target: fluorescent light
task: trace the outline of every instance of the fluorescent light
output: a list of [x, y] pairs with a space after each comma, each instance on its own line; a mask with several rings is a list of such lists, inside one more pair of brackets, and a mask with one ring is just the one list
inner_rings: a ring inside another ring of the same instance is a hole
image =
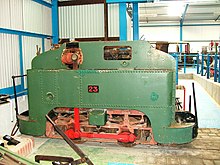
[[168, 7], [168, 16], [181, 16], [184, 10], [184, 4], [180, 2], [172, 2], [174, 3], [170, 3]]

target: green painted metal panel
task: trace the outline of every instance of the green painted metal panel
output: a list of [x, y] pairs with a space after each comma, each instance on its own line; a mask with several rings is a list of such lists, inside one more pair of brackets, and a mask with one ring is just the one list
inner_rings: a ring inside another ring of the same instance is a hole
[[[45, 134], [45, 130], [46, 120], [44, 121], [40, 120], [38, 121], [34, 120], [30, 120], [27, 116], [27, 118], [25, 118], [22, 116], [18, 116], [19, 122], [19, 131], [23, 134], [25, 134], [35, 136], [41, 136]], [[44, 119], [43, 117], [42, 119]]]
[[66, 69], [67, 67], [63, 64], [62, 64], [61, 60], [61, 56], [64, 48], [65, 49], [66, 48], [66, 44], [64, 44], [58, 49], [54, 50], [50, 50], [46, 52], [36, 56], [32, 61], [32, 69], [37, 69], [35, 68], [40, 69]]
[[[36, 135], [44, 135], [45, 131], [45, 125], [46, 121], [45, 116], [51, 109], [58, 107], [70, 107], [104, 109], [127, 109], [138, 110], [146, 114], [150, 119], [155, 139], [158, 143], [186, 143], [192, 141], [192, 125], [182, 124], [177, 126], [174, 119], [175, 107], [175, 60], [170, 56], [164, 53], [151, 48], [149, 43], [142, 41], [131, 42], [104, 42], [80, 43], [80, 47], [83, 51], [84, 61], [78, 70], [71, 70], [61, 63], [61, 57], [65, 44], [60, 49], [47, 52], [35, 57], [32, 63], [32, 69], [28, 70], [28, 81], [29, 115], [28, 119], [24, 119], [20, 118], [20, 130], [22, 133]], [[104, 46], [128, 46], [132, 48], [132, 60], [104, 60]], [[91, 115], [93, 124], [103, 125], [105, 121], [103, 116], [96, 122], [96, 115]], [[90, 87], [94, 88], [95, 90], [90, 91]], [[122, 64], [126, 61], [126, 65]]]
[[69, 107], [76, 107], [80, 105], [80, 76], [79, 71], [69, 70], [59, 70], [59, 76], [58, 80], [59, 88], [58, 86], [59, 98], [59, 102], [62, 103], [62, 106]]
[[154, 137], [157, 142], [163, 144], [179, 144], [188, 143], [192, 141], [192, 133], [193, 125], [183, 124], [180, 126], [181, 125], [174, 127], [162, 128], [162, 129], [157, 128], [153, 128], [154, 131], [153, 132], [155, 136]]
[[[145, 41], [123, 41], [119, 42], [94, 42], [90, 43], [84, 42], [80, 43], [80, 47], [82, 50], [84, 56], [84, 60], [82, 65], [80, 65], [80, 69], [171, 69], [175, 70], [175, 62], [173, 58], [169, 55], [163, 52], [156, 50], [155, 49], [151, 47], [150, 43], [149, 43]], [[104, 47], [107, 46], [130, 46], [132, 49], [132, 59], [130, 60], [104, 60]], [[127, 61], [127, 65], [123, 65], [123, 61]]]
[[79, 89], [80, 79], [78, 71], [68, 70], [38, 70], [32, 69], [34, 70], [28, 70], [28, 91], [29, 109], [31, 109], [29, 112], [29, 119], [34, 128], [37, 127], [33, 131], [26, 128], [21, 130], [27, 130], [28, 134], [30, 134], [30, 131], [35, 135], [43, 135], [45, 132], [45, 125], [46, 121], [45, 116], [48, 112], [54, 108], [59, 107], [74, 107], [79, 106], [80, 102], [79, 94], [80, 88]]
[[[143, 71], [136, 71], [112, 70], [108, 71], [104, 70], [96, 70], [92, 71], [81, 71], [82, 76], [81, 85], [81, 100], [82, 106], [87, 107], [94, 106], [118, 107], [125, 108], [146, 107], [150, 106], [165, 107], [172, 106], [172, 102], [173, 82], [171, 81], [173, 76], [172, 72], [160, 70], [158, 71], [151, 71], [147, 70]], [[88, 85], [99, 85], [99, 93], [88, 93]]]
[[[121, 69], [171, 69], [175, 70], [175, 61], [172, 56], [160, 51], [156, 50], [151, 47], [150, 43], [143, 41], [123, 41], [119, 42], [83, 42], [79, 43], [81, 50], [82, 48], [83, 55], [84, 60], [82, 65], [80, 65], [80, 69]], [[68, 69], [61, 61], [62, 52], [66, 48], [66, 44], [63, 44], [59, 49], [55, 50], [51, 50], [35, 57], [32, 61], [32, 69]], [[131, 60], [104, 60], [104, 48], [107, 46], [130, 46], [132, 49], [132, 58]], [[124, 61], [126, 62], [126, 65], [123, 64]]]
[[[35, 135], [45, 132], [44, 124], [45, 122], [45, 115], [51, 110], [56, 107], [69, 107], [92, 108], [109, 108], [132, 109], [141, 110], [147, 115], [152, 116], [151, 120], [152, 124], [156, 123], [154, 127], [168, 127], [174, 119], [172, 117], [174, 113], [173, 90], [173, 86], [174, 82], [172, 81], [173, 73], [168, 71], [127, 71], [113, 70], [115, 71], [91, 70], [78, 71], [70, 70], [67, 71], [63, 70], [28, 70], [29, 99], [30, 101], [29, 106], [32, 110], [30, 113], [30, 119], [36, 121], [35, 125], [38, 125], [38, 129], [35, 129]], [[88, 85], [95, 85], [99, 86], [99, 93], [88, 93]], [[158, 120], [158, 116], [154, 114], [158, 113], [163, 120]], [[154, 116], [156, 116], [154, 123]]]
[[106, 109], [91, 109], [89, 112], [89, 123], [90, 125], [101, 126], [105, 125], [107, 120], [107, 116]]

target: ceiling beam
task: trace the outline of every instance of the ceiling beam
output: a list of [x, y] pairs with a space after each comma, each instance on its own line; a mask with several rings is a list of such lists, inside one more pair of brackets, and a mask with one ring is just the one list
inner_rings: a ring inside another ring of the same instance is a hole
[[202, 4], [197, 3], [197, 4], [190, 3], [190, 6], [193, 8], [215, 8], [220, 7], [220, 3], [216, 3], [204, 4], [200, 3]]
[[[164, 17], [174, 18], [174, 17], [173, 15], [172, 17], [168, 15], [168, 14], [164, 12], [165, 13], [151, 13], [153, 14], [147, 13], [139, 13], [140, 17], [149, 17], [147, 18], [161, 17], [166, 18]], [[209, 12], [205, 13], [193, 13], [187, 12], [187, 16], [194, 17], [198, 16], [203, 17], [207, 17], [207, 16], [211, 17], [215, 17], [214, 14], [215, 13], [207, 13]], [[176, 17], [181, 18], [178, 16], [174, 16]]]
[[186, 4], [185, 8], [180, 20], [180, 23], [183, 24], [187, 11], [187, 10], [189, 6], [189, 4]]
[[212, 12], [208, 12], [198, 13], [199, 12], [195, 13], [189, 12], [187, 14], [188, 17], [188, 15], [191, 16], [197, 15], [202, 16], [211, 15], [212, 17], [214, 13], [211, 11]]
[[220, 17], [220, 15], [218, 15], [218, 17], [214, 20], [217, 21]]
[[[180, 21], [177, 20], [170, 20], [172, 19], [168, 20], [167, 19], [165, 20], [166, 19], [162, 20], [148, 19], [148, 20], [141, 18], [139, 20], [140, 23], [158, 23], [162, 22], [160, 23], [166, 22], [167, 23], [171, 23], [175, 22], [176, 23]], [[213, 19], [209, 18], [211, 19], [206, 19], [200, 18], [202, 19], [188, 19], [184, 21], [187, 22], [185, 21], [189, 22], [202, 21], [213, 21]]]
[[52, 8], [52, 4], [47, 2], [43, 0], [31, 0], [33, 1], [40, 4], [50, 8]]
[[[220, 7], [220, 3], [210, 4], [197, 4], [189, 3], [191, 8], [215, 8]], [[168, 2], [167, 4], [165, 3], [164, 3], [160, 5], [155, 4], [153, 3], [149, 3], [151, 4], [147, 4], [147, 6], [144, 6], [144, 4], [140, 4], [140, 8], [139, 6], [140, 9], [153, 8], [151, 9], [160, 8], [167, 8], [168, 6]]]
[[[174, 24], [145, 24], [143, 23], [138, 26], [143, 27], [179, 27], [179, 24], [178, 23]], [[182, 26], [220, 26], [220, 24], [185, 24]]]
[[99, 4], [102, 4], [106, 1], [104, 0], [70, 0], [68, 1], [59, 1], [58, 3], [58, 7], [66, 6], [70, 6], [83, 5]]

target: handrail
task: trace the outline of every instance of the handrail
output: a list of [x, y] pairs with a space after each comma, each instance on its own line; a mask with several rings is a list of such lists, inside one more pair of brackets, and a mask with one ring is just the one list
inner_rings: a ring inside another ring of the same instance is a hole
[[[196, 74], [201, 74], [201, 76], [206, 76], [207, 79], [210, 79], [213, 75], [214, 79], [214, 82], [216, 82], [220, 83], [220, 73], [219, 75], [220, 69], [220, 55], [216, 54], [185, 54], [177, 53], [173, 53], [169, 55], [171, 55], [175, 58], [176, 62], [176, 73], [177, 71], [176, 79], [177, 85], [178, 83], [178, 67], [182, 67], [183, 68], [183, 72], [184, 74], [187, 73], [187, 67], [188, 69], [191, 65], [194, 68], [196, 68]], [[189, 63], [188, 61], [188, 57], [192, 57], [193, 58]]]

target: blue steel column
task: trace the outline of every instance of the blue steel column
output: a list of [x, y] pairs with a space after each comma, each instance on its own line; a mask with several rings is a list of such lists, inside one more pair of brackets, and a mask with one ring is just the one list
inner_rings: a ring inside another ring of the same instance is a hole
[[197, 74], [199, 74], [199, 52], [197, 55]]
[[119, 27], [120, 25], [119, 29], [120, 37], [120, 41], [125, 40], [127, 40], [127, 25], [126, 10], [126, 3], [120, 3], [119, 6]]
[[133, 40], [139, 40], [139, 22], [138, 7], [138, 3], [133, 3]]
[[217, 61], [218, 63], [217, 52], [214, 57], [214, 82], [217, 82]]
[[218, 83], [220, 83], [220, 54], [219, 56], [219, 60], [218, 73]]
[[45, 38], [42, 38], [42, 53], [45, 52]]
[[[183, 24], [181, 20], [180, 22], [180, 42], [184, 41], [183, 40]], [[180, 52], [181, 54], [183, 49], [182, 48], [182, 43], [180, 43]]]
[[203, 76], [203, 73], [204, 69], [203, 71], [204, 67], [204, 54], [202, 54], [201, 69], [201, 76]]
[[[23, 46], [22, 40], [22, 36], [20, 35], [18, 36], [19, 44], [19, 49], [20, 63], [20, 75], [24, 75], [24, 71], [23, 60], [23, 48], [22, 44]], [[22, 89], [20, 90], [24, 90], [24, 77], [21, 77], [21, 87]]]
[[59, 39], [59, 35], [58, 20], [58, 0], [52, 0], [52, 28], [53, 44], [57, 44]]
[[211, 78], [210, 77], [210, 55], [208, 53], [207, 57], [207, 61], [206, 72], [207, 79]]
[[[183, 41], [183, 25], [187, 11], [187, 10], [189, 6], [189, 4], [186, 4], [185, 8], [180, 20], [180, 41]], [[182, 43], [180, 43], [180, 53], [182, 53]]]
[[176, 85], [178, 85], [178, 53], [175, 53], [174, 56], [176, 60]]
[[186, 54], [184, 54], [184, 75], [186, 72]]

